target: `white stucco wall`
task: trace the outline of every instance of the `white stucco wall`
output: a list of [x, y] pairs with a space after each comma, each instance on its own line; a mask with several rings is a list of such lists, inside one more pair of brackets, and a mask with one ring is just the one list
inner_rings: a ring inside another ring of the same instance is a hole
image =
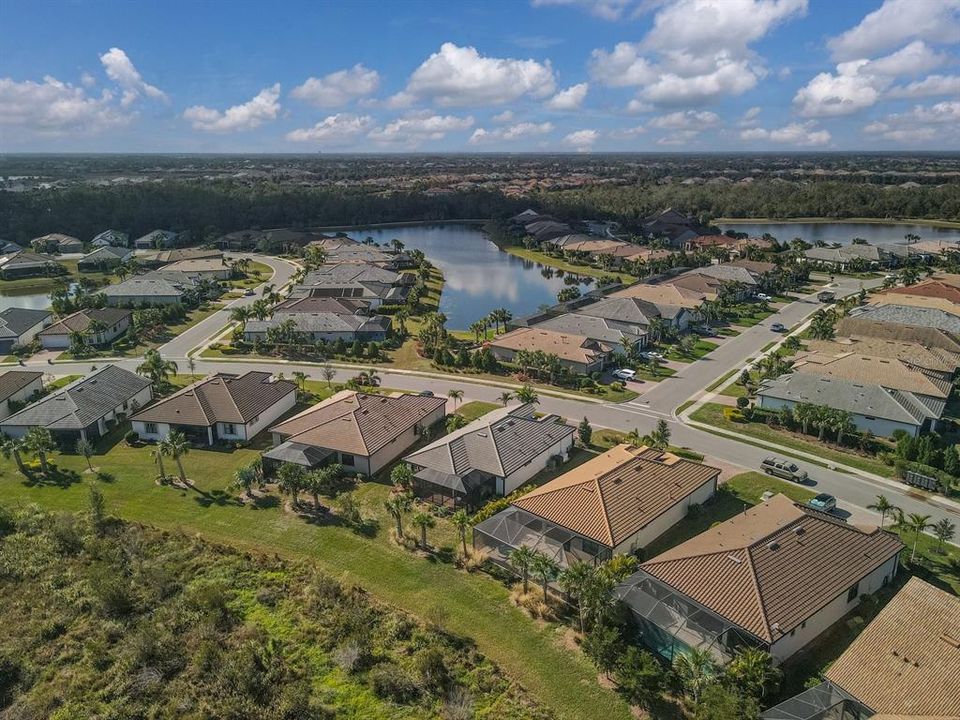
[[156, 426], [156, 433], [149, 433], [145, 430], [148, 423], [141, 421], [132, 421], [132, 430], [138, 433], [139, 437], [144, 440], [158, 442], [166, 438], [170, 432], [170, 425], [163, 423], [154, 423]]
[[26, 386], [12, 395], [0, 404], [0, 420], [4, 419], [12, 414], [9, 408], [9, 401], [13, 401], [22, 403], [27, 401], [32, 397], [34, 393], [42, 389], [42, 378], [38, 377]]
[[[406, 450], [416, 442], [419, 436], [415, 433], [415, 428], [411, 427], [394, 440], [379, 450], [370, 457], [369, 474], [377, 473], [406, 452]], [[434, 412], [424, 417], [420, 424], [424, 428], [428, 428], [443, 419], [445, 412], [445, 405], [441, 405]]]
[[296, 403], [296, 392], [292, 391], [280, 401], [251, 421], [247, 423], [245, 427], [236, 426], [239, 431], [244, 433], [244, 439], [251, 440], [259, 433], [271, 425], [280, 417], [294, 407]]
[[702, 504], [715, 494], [717, 486], [717, 476], [714, 476], [659, 516], [640, 529], [613, 549], [613, 554], [628, 554], [648, 545], [685, 518], [691, 504]]
[[557, 443], [538, 455], [525, 465], [520, 468], [504, 480], [503, 494], [510, 494], [537, 473], [545, 468], [551, 456], [561, 454], [565, 459], [574, 441], [575, 432], [562, 441]]

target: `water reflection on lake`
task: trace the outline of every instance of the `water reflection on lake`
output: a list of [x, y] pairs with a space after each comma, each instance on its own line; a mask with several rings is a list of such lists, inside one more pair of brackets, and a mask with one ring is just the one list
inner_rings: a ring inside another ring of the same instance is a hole
[[[394, 238], [400, 240], [409, 249], [419, 249], [444, 273], [445, 282], [439, 309], [448, 316], [448, 328], [464, 329], [495, 308], [506, 307], [517, 317], [533, 313], [542, 305], [555, 305], [558, 292], [566, 286], [561, 272], [559, 277], [552, 269], [533, 262], [523, 260], [500, 250], [477, 226], [452, 224], [402, 227], [351, 231], [349, 235], [359, 240], [371, 237], [378, 243], [387, 243]], [[591, 289], [582, 285], [581, 290]]]
[[960, 229], [938, 228], [920, 225], [906, 224], [836, 223], [827, 222], [818, 223], [734, 223], [720, 225], [721, 229], [725, 231], [729, 229], [755, 236], [761, 236], [768, 232], [780, 242], [788, 242], [797, 236], [810, 243], [821, 241], [830, 244], [834, 243], [849, 244], [853, 238], [862, 237], [872, 244], [903, 243], [905, 234], [919, 235], [922, 240], [940, 240], [952, 242], [960, 241]]
[[15, 289], [4, 288], [0, 283], [0, 311], [13, 307], [32, 309], [46, 309], [50, 306], [49, 291], [41, 292], [37, 292], [28, 287], [22, 287]]

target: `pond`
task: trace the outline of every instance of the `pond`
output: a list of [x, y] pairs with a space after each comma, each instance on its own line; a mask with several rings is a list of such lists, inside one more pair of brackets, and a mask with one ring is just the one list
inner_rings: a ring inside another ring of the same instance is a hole
[[49, 290], [42, 292], [38, 292], [28, 287], [22, 287], [14, 289], [10, 288], [4, 288], [0, 283], [0, 311], [13, 307], [32, 309], [47, 309], [50, 305]]
[[829, 244], [835, 243], [849, 244], [853, 238], [859, 237], [867, 240], [870, 244], [903, 243], [905, 234], [914, 234], [925, 240], [960, 241], [960, 229], [936, 228], [922, 225], [908, 224], [841, 223], [831, 222], [789, 223], [781, 222], [759, 222], [755, 223], [732, 223], [719, 225], [724, 232], [729, 229], [755, 236], [761, 236], [768, 232], [780, 242], [788, 242], [797, 236], [812, 244], [819, 240]]
[[[495, 308], [505, 307], [517, 317], [533, 314], [542, 305], [554, 305], [557, 301], [557, 293], [566, 286], [563, 272], [513, 256], [501, 250], [476, 226], [461, 224], [447, 224], [383, 228], [349, 231], [349, 236], [362, 240], [371, 236], [378, 244], [387, 244], [393, 239], [399, 239], [407, 249], [418, 249], [443, 272], [445, 282], [439, 309], [448, 316], [448, 328], [463, 330]], [[582, 292], [590, 289], [581, 285]]]

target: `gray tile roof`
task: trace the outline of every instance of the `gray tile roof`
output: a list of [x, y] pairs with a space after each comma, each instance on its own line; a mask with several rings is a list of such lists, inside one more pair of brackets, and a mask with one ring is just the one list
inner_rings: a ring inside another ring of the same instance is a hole
[[663, 316], [657, 304], [642, 299], [625, 297], [610, 297], [594, 303], [577, 308], [579, 314], [619, 321], [636, 325], [649, 326], [651, 320]]
[[696, 268], [690, 273], [709, 276], [725, 282], [739, 282], [748, 285], [757, 285], [757, 274], [744, 267], [730, 264], [720, 264]]
[[500, 477], [507, 477], [550, 448], [558, 445], [573, 434], [574, 428], [558, 422], [553, 418], [535, 419], [533, 404], [524, 404], [517, 406], [500, 408], [489, 413], [406, 457], [407, 461], [417, 466], [428, 467], [443, 473], [464, 477], [476, 470]]
[[577, 334], [600, 342], [630, 345], [641, 340], [646, 336], [646, 332], [639, 330], [633, 325], [618, 321], [584, 314], [568, 313], [536, 324], [532, 327], [552, 330], [558, 332]]
[[331, 312], [319, 312], [315, 313], [277, 313], [271, 320], [259, 321], [254, 320], [246, 322], [246, 332], [265, 333], [269, 329], [277, 326], [291, 318], [296, 324], [296, 329], [301, 332], [386, 332], [390, 327], [390, 318], [378, 315], [372, 316], [363, 316], [351, 314], [343, 314]]
[[78, 380], [34, 403], [0, 422], [0, 429], [10, 426], [46, 427], [52, 430], [79, 430], [89, 426], [151, 385], [150, 380], [114, 365], [106, 365], [86, 377]]
[[0, 337], [18, 337], [36, 325], [51, 317], [52, 313], [46, 310], [41, 310], [11, 307], [0, 312]]
[[109, 297], [121, 297], [138, 296], [142, 297], [159, 296], [172, 296], [179, 297], [186, 291], [193, 288], [197, 283], [197, 277], [174, 271], [156, 271], [130, 277], [122, 282], [104, 287], [100, 292]]
[[122, 260], [132, 252], [127, 248], [114, 246], [113, 245], [100, 247], [84, 256], [79, 262], [86, 264], [89, 263], [95, 263], [99, 261]]
[[885, 304], [881, 305], [869, 305], [856, 308], [849, 313], [850, 318], [870, 321], [895, 323], [903, 325], [928, 327], [956, 334], [960, 333], [960, 316], [938, 309], [906, 305]]
[[115, 246], [126, 246], [129, 241], [129, 237], [127, 233], [112, 229], [108, 229], [99, 233], [92, 239], [91, 243], [107, 242]]
[[34, 371], [24, 371], [12, 370], [0, 374], [0, 402], [5, 401], [18, 392], [37, 380], [43, 377], [43, 373]]

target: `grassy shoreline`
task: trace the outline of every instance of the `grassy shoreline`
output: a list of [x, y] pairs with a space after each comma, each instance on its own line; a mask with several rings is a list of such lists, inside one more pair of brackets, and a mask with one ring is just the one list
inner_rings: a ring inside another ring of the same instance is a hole
[[757, 218], [716, 218], [713, 223], [728, 224], [732, 225], [741, 224], [769, 223], [774, 224], [795, 224], [818, 223], [896, 225], [920, 225], [935, 228], [960, 229], [960, 221], [924, 219], [851, 218], [808, 217], [794, 218], [779, 218], [759, 217]]

